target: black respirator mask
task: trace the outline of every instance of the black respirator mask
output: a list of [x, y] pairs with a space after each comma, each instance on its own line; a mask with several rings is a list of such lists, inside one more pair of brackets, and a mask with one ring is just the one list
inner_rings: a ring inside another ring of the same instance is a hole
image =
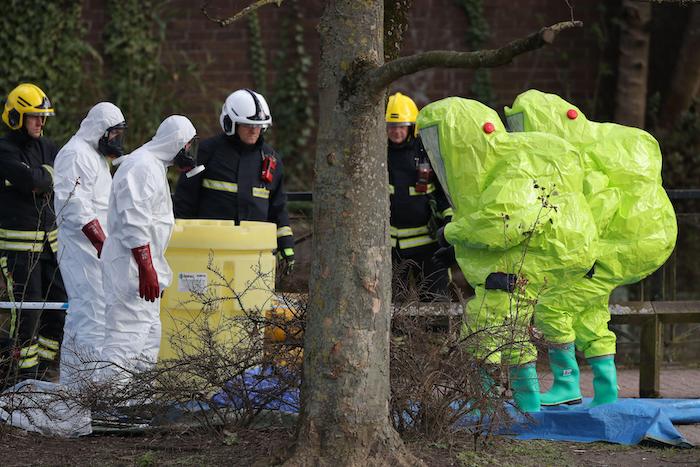
[[189, 143], [189, 148], [187, 149], [184, 147], [178, 152], [173, 161], [174, 165], [178, 168], [179, 171], [186, 174], [188, 178], [200, 172], [204, 169], [204, 166], [197, 166], [198, 137], [196, 135]]
[[[120, 157], [124, 155], [124, 149], [123, 145], [124, 141], [124, 134], [127, 127], [126, 122], [123, 122], [119, 124], [108, 128], [98, 142], [98, 149], [101, 154], [107, 157], [116, 158]], [[116, 130], [122, 130], [110, 139], [110, 133]]]

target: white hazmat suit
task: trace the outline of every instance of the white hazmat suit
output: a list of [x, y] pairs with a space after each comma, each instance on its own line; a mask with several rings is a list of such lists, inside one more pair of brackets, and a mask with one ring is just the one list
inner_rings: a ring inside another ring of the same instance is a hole
[[99, 141], [108, 129], [124, 123], [125, 119], [119, 108], [109, 102], [101, 102], [92, 107], [83, 121], [78, 131], [60, 151], [55, 159], [54, 170], [54, 204], [58, 227], [58, 258], [69, 301], [69, 309], [65, 322], [60, 367], [60, 382], [66, 385], [77, 383], [80, 378], [88, 377], [86, 364], [81, 362], [93, 361], [99, 357], [104, 336], [104, 322], [105, 305], [101, 266], [96, 248], [83, 230], [88, 225], [96, 220], [107, 234], [107, 211], [111, 182], [109, 162], [99, 151]]
[[163, 120], [153, 139], [123, 159], [115, 175], [109, 200], [108, 225], [111, 234], [106, 241], [102, 254], [103, 274], [110, 281], [105, 291], [107, 305], [105, 335], [100, 361], [111, 364], [103, 368], [99, 379], [103, 380], [116, 376], [120, 378], [121, 368], [131, 371], [143, 370], [155, 363], [160, 346], [161, 330], [159, 311], [160, 300], [148, 301], [140, 297], [140, 264], [136, 262], [134, 249], [143, 250], [144, 245], [149, 245], [153, 268], [157, 277], [157, 286], [160, 292], [171, 284], [172, 272], [164, 256], [174, 225], [174, 219], [170, 190], [165, 171], [180, 150], [196, 136], [195, 128], [186, 117], [175, 115]]

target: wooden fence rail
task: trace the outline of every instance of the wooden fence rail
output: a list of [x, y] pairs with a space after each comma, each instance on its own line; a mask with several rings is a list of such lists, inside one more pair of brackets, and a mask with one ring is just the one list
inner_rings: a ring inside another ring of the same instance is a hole
[[[611, 304], [609, 307], [611, 315], [611, 323], [618, 324], [641, 325], [640, 352], [639, 397], [655, 398], [660, 396], [660, 371], [663, 358], [663, 325], [667, 323], [700, 323], [700, 301], [645, 301], [641, 302], [627, 302]], [[438, 323], [450, 330], [454, 330], [461, 319], [463, 312], [461, 304], [457, 303], [436, 303], [415, 304], [399, 307], [402, 314], [436, 319]], [[395, 304], [394, 311], [399, 309]]]

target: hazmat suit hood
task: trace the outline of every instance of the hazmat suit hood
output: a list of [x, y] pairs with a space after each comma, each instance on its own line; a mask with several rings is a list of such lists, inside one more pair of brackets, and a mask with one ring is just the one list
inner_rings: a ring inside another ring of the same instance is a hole
[[[417, 121], [423, 144], [454, 208], [467, 212], [477, 209], [478, 195], [493, 181], [496, 171], [515, 160], [527, 160], [533, 167], [521, 169], [528, 171], [532, 180], [554, 178], [559, 179], [558, 188], [579, 192], [583, 185], [580, 156], [573, 146], [561, 139], [548, 134], [508, 133], [496, 111], [477, 101], [452, 97], [429, 104], [421, 111]], [[547, 167], [536, 161], [547, 161]], [[545, 186], [549, 191], [555, 186]], [[535, 197], [533, 204], [538, 205]]]
[[109, 102], [100, 102], [91, 108], [81, 124], [76, 136], [86, 141], [96, 150], [98, 149], [98, 143], [100, 139], [108, 129], [125, 121], [125, 118], [121, 110], [115, 105]]
[[536, 90], [528, 90], [517, 97], [512, 108], [506, 107], [505, 112], [508, 127], [511, 132], [534, 131], [544, 131], [553, 127], [557, 128], [557, 132], [547, 131], [561, 136], [572, 144], [582, 140], [592, 140], [592, 135], [587, 133], [588, 120], [583, 112], [577, 107], [554, 94], [549, 94]]
[[[494, 110], [476, 101], [452, 97], [429, 104], [419, 113], [417, 124], [423, 144], [438, 178], [452, 206], [461, 209], [470, 209], [473, 199], [466, 195], [479, 191], [483, 184], [482, 178], [490, 163], [484, 156], [490, 149], [492, 136], [499, 133], [505, 133], [505, 128], [497, 114]], [[484, 127], [488, 122], [494, 127], [491, 134], [485, 133]]]
[[517, 97], [512, 107], [504, 109], [511, 131], [539, 131], [557, 135], [574, 145], [596, 164], [604, 169], [613, 185], [633, 185], [639, 182], [641, 177], [652, 183], [661, 185], [661, 170], [662, 158], [657, 141], [647, 131], [613, 123], [602, 123], [590, 121], [580, 109], [558, 96], [535, 90], [528, 90]]
[[570, 274], [583, 276], [595, 260], [595, 225], [583, 194], [583, 167], [579, 153], [570, 144], [558, 137], [543, 133], [509, 133], [494, 110], [476, 101], [453, 97], [429, 104], [420, 111], [417, 122], [423, 144], [454, 208], [454, 217], [444, 230], [447, 241], [455, 245], [458, 262], [472, 285], [481, 284], [488, 273], [498, 270], [508, 270], [522, 255], [522, 241], [532, 235], [524, 268], [530, 271], [549, 272], [550, 281]]
[[579, 150], [587, 167], [588, 198], [602, 238], [602, 247], [598, 261], [603, 267], [611, 282], [617, 285], [636, 282], [660, 267], [672, 252], [677, 234], [677, 227], [674, 210], [663, 187], [661, 178], [662, 158], [658, 143], [653, 136], [644, 130], [612, 123], [600, 123], [588, 120], [580, 109], [558, 96], [535, 90], [528, 90], [517, 97], [511, 108], [506, 107], [505, 112], [511, 129], [527, 132], [546, 132], [564, 138]]
[[149, 153], [167, 165], [170, 165], [177, 154], [189, 141], [196, 136], [196, 131], [193, 125], [188, 118], [180, 115], [172, 115], [165, 119], [158, 128], [153, 138], [141, 147], [126, 157], [132, 157], [142, 153]]

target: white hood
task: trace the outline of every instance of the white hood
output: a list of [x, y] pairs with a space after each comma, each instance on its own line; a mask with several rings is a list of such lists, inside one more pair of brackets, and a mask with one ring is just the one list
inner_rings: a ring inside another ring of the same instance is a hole
[[165, 163], [171, 162], [177, 154], [196, 134], [196, 130], [190, 121], [186, 117], [179, 115], [171, 115], [162, 122], [153, 138], [148, 142], [130, 154], [129, 157], [145, 152], [150, 153], [155, 157]]
[[82, 122], [76, 136], [88, 142], [93, 148], [97, 148], [99, 139], [102, 137], [106, 130], [125, 121], [124, 115], [118, 107], [111, 103], [107, 102], [100, 102], [91, 108], [87, 115]]

